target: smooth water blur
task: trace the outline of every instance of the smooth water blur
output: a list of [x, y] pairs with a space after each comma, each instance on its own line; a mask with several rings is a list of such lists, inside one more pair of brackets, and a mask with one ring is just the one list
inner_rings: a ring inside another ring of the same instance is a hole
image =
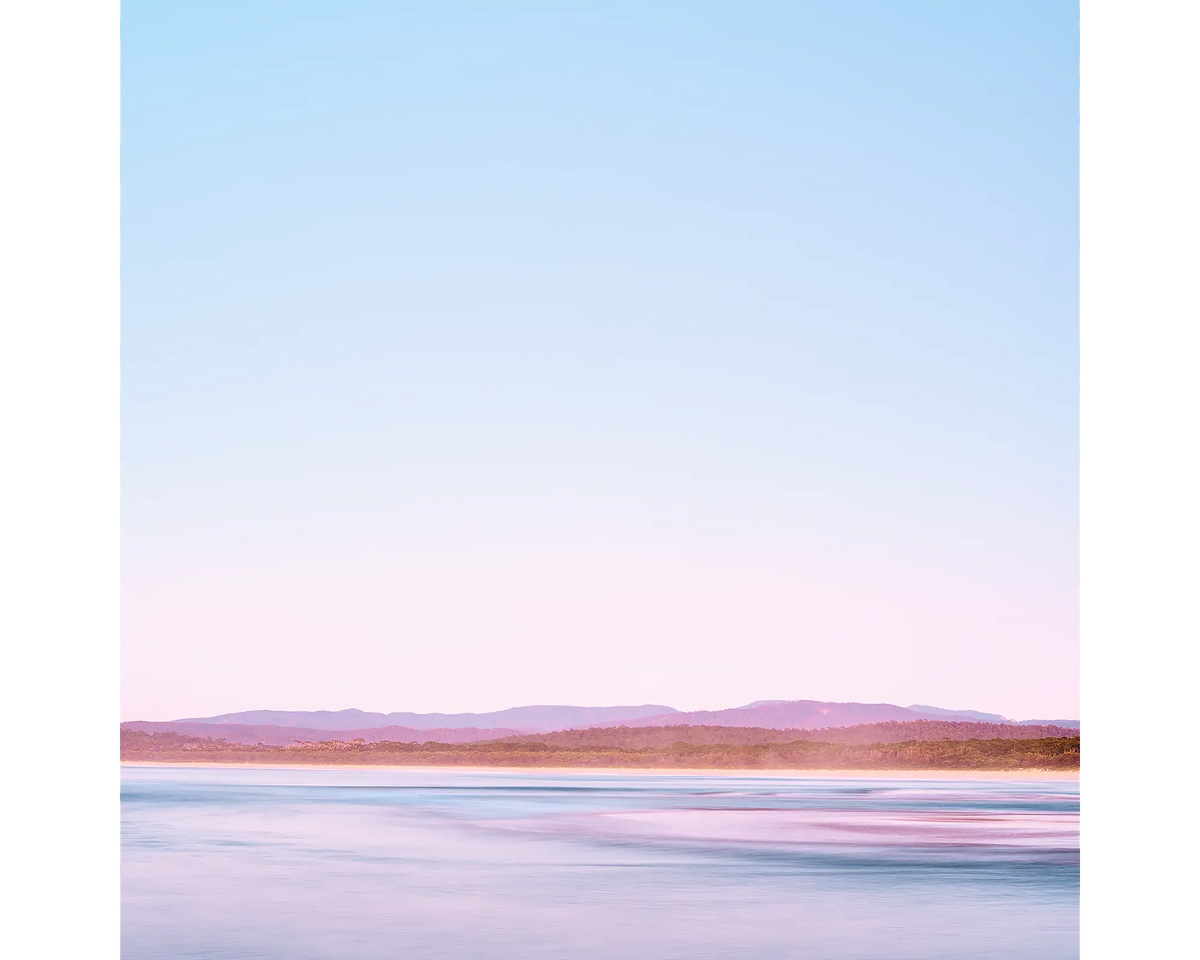
[[889, 780], [622, 774], [236, 768], [125, 767], [122, 774], [123, 955], [126, 959], [495, 958], [507, 960], [538, 958], [922, 958], [1066, 958], [1078, 956], [1079, 862], [1077, 781]]

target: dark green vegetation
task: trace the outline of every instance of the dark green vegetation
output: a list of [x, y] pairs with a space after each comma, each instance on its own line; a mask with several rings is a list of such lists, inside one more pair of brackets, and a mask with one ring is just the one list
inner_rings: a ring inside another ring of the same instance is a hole
[[855, 728], [821, 731], [822, 740], [797, 737], [799, 731], [716, 727], [653, 727], [592, 729], [470, 743], [330, 741], [279, 746], [238, 744], [171, 733], [153, 734], [130, 730], [121, 731], [121, 760], [151, 762], [434, 766], [688, 768], [727, 769], [964, 770], [1079, 769], [1080, 759], [1079, 736], [1013, 739], [910, 739], [897, 742], [830, 742], [834, 735], [850, 736]]

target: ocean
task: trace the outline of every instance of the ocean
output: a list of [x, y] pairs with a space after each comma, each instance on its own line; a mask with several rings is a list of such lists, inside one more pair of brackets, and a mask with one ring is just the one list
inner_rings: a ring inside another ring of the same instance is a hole
[[415, 960], [419, 958], [611, 960], [758, 960], [941, 960], [1057, 960], [1079, 956], [1079, 789], [1077, 780], [913, 779], [607, 772], [126, 766], [122, 770], [122, 956], [127, 960], [258, 960]]

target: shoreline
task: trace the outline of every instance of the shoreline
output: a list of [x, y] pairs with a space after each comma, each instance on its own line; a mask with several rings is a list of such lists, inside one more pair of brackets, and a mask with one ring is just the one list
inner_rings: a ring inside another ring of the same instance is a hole
[[497, 773], [547, 775], [690, 776], [789, 779], [1026, 780], [1078, 782], [1080, 778], [1080, 770], [1040, 768], [994, 770], [980, 769], [812, 769], [627, 767], [578, 767], [556, 766], [394, 764], [328, 764], [190, 761], [160, 761], [120, 760], [121, 767], [174, 767], [207, 769], [306, 770], [402, 771], [457, 772], [476, 774]]

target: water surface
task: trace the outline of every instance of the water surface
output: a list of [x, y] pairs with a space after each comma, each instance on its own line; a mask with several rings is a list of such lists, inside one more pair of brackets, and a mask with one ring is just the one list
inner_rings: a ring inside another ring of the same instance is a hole
[[291, 960], [437, 958], [665, 960], [669, 958], [875, 958], [890, 959], [1078, 957], [1079, 861], [1077, 781], [926, 780], [487, 771], [125, 767], [122, 774], [122, 953], [126, 960], [287, 958]]

